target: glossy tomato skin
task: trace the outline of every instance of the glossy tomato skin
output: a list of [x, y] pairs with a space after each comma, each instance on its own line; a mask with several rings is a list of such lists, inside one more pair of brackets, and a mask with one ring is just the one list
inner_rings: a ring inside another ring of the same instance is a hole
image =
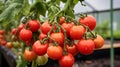
[[39, 35], [39, 39], [41, 40], [45, 38], [46, 36], [47, 38], [47, 35], [41, 32]]
[[14, 36], [17, 32], [17, 29], [15, 28], [12, 29], [12, 33]]
[[87, 40], [80, 40], [78, 43], [77, 47], [80, 53], [84, 55], [87, 55], [92, 54], [95, 48], [95, 45], [93, 40], [89, 39]]
[[93, 16], [89, 15], [86, 15], [88, 16], [84, 18], [80, 18], [79, 21], [80, 23], [85, 25], [89, 27], [91, 31], [92, 30], [96, 27], [96, 20]]
[[45, 54], [46, 54], [48, 46], [47, 42], [46, 44], [41, 44], [39, 40], [37, 41], [33, 44], [32, 49], [37, 55], [41, 56]]
[[77, 26], [73, 26], [70, 30], [70, 37], [73, 39], [77, 40], [82, 39], [83, 34], [85, 34], [86, 30], [83, 26], [79, 25]]
[[4, 30], [0, 30], [0, 35], [3, 35], [5, 31]]
[[22, 29], [19, 34], [20, 39], [24, 41], [27, 41], [31, 39], [32, 37], [32, 31], [26, 29]]
[[39, 21], [35, 20], [29, 20], [28, 22], [28, 26], [29, 26], [31, 31], [33, 32], [37, 32], [40, 27], [40, 25]]
[[18, 34], [25, 26], [25, 24], [22, 23], [18, 26], [17, 31], [18, 29]]
[[60, 46], [56, 46], [50, 45], [52, 46], [49, 46], [47, 50], [47, 54], [51, 59], [56, 60], [60, 59], [62, 56], [63, 51], [61, 47]]
[[59, 25], [60, 24], [67, 22], [65, 21], [65, 17], [61, 16], [59, 21]]
[[50, 22], [45, 22], [41, 25], [41, 29], [42, 33], [47, 34], [50, 30], [52, 28], [49, 23]]
[[104, 44], [104, 40], [100, 35], [96, 35], [98, 36], [94, 39], [95, 47], [96, 48], [101, 48]]
[[60, 32], [56, 32], [58, 33], [51, 33], [50, 37], [56, 41], [61, 47], [63, 47], [64, 39], [64, 34]]
[[73, 46], [66, 45], [67, 52], [71, 53], [74, 57], [78, 52], [77, 45], [75, 44], [71, 45]]
[[59, 61], [60, 67], [72, 67], [74, 63], [74, 58], [72, 54], [68, 53], [67, 55], [62, 56], [61, 60], [60, 58]]
[[28, 61], [30, 62], [36, 58], [38, 56], [33, 52], [35, 51], [30, 50], [27, 48], [26, 47], [24, 54], [24, 58]]
[[1, 40], [1, 45], [5, 46], [7, 43], [7, 41], [5, 40]]
[[5, 46], [9, 49], [10, 49], [14, 46], [12, 46], [12, 42], [7, 42]]
[[69, 37], [70, 33], [70, 30], [72, 26], [73, 28], [74, 24], [75, 23], [70, 22], [72, 23], [63, 23], [62, 26], [66, 31], [66, 33]]

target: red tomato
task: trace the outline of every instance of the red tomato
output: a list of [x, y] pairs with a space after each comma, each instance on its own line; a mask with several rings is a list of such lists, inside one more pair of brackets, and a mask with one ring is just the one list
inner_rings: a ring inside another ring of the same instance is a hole
[[80, 23], [85, 25], [89, 27], [91, 31], [92, 30], [96, 27], [96, 20], [93, 16], [89, 15], [86, 15], [88, 16], [84, 18], [80, 18], [79, 21]]
[[12, 29], [12, 33], [14, 36], [17, 32], [17, 29], [15, 28]]
[[61, 16], [63, 17], [60, 17], [59, 23], [61, 24], [66, 22], [65, 19], [65, 17]]
[[28, 61], [30, 62], [36, 58], [38, 56], [33, 52], [35, 51], [31, 51], [27, 48], [26, 47], [24, 54], [24, 58]]
[[26, 26], [22, 23], [18, 26], [17, 31], [18, 29], [18, 33]]
[[24, 41], [27, 41], [31, 39], [32, 37], [32, 32], [31, 31], [26, 29], [22, 29], [19, 34], [20, 39]]
[[70, 29], [74, 26], [74, 23], [63, 23], [62, 26], [66, 31], [66, 32], [69, 37], [70, 33]]
[[69, 53], [70, 54], [68, 54], [64, 56], [63, 55], [61, 59], [59, 59], [59, 61], [60, 67], [72, 67], [74, 63], [74, 59], [73, 55]]
[[4, 30], [0, 30], [0, 35], [3, 35], [4, 34]]
[[39, 36], [40, 41], [41, 40], [45, 38], [46, 36], [47, 38], [47, 35], [41, 32]]
[[64, 34], [60, 32], [56, 33], [51, 33], [51, 35], [50, 35], [52, 39], [56, 41], [61, 47], [63, 47], [64, 39]]
[[93, 53], [94, 49], [95, 49], [95, 45], [93, 40], [89, 39], [87, 40], [80, 40], [78, 43], [77, 47], [80, 53], [84, 55], [88, 55], [92, 53]]
[[63, 51], [61, 47], [60, 46], [56, 46], [50, 45], [52, 46], [49, 46], [47, 50], [47, 54], [51, 59], [56, 60], [60, 59], [62, 56]]
[[52, 28], [48, 22], [44, 22], [41, 26], [41, 29], [42, 33], [47, 34], [50, 30]]
[[86, 30], [83, 26], [79, 25], [80, 26], [73, 26], [70, 30], [70, 37], [76, 40], [82, 39], [83, 34], [85, 34]]
[[3, 35], [0, 34], [0, 39], [3, 39]]
[[94, 39], [95, 47], [96, 48], [101, 48], [104, 44], [104, 40], [100, 35], [96, 35], [98, 36]]
[[37, 55], [41, 56], [45, 54], [46, 54], [48, 46], [48, 44], [41, 44], [39, 40], [37, 41], [33, 44], [32, 49]]
[[71, 45], [73, 46], [66, 45], [67, 52], [71, 53], [74, 57], [78, 52], [78, 50], [76, 44]]
[[28, 22], [28, 26], [29, 26], [31, 31], [34, 32], [38, 31], [38, 30], [40, 27], [40, 22], [36, 20], [29, 20]]
[[7, 41], [5, 40], [1, 40], [1, 45], [5, 46], [7, 43]]

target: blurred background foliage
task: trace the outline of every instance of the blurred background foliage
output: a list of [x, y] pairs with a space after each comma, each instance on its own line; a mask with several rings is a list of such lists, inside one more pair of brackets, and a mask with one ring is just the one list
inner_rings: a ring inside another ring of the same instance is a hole
[[[110, 21], [106, 20], [107, 21], [103, 21], [99, 23], [98, 23], [95, 29], [96, 32], [97, 30], [97, 33], [104, 37], [106, 39], [110, 39], [111, 36], [110, 31]], [[120, 30], [116, 29], [118, 30], [114, 30], [113, 34], [114, 32], [114, 38], [116, 39], [120, 39]]]

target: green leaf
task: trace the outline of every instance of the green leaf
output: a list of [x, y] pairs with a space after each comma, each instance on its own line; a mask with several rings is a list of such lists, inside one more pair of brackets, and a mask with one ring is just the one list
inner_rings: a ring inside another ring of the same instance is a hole
[[40, 14], [44, 16], [45, 16], [46, 12], [46, 3], [44, 2], [38, 1], [32, 5], [30, 10], [31, 12], [36, 11]]
[[74, 10], [70, 8], [71, 9], [66, 10], [65, 14], [72, 17], [73, 18], [75, 18], [74, 11]]
[[50, 6], [50, 8], [48, 10], [48, 18], [51, 19], [53, 18], [56, 13], [60, 11], [60, 9], [58, 7], [54, 6]]
[[24, 0], [24, 2], [22, 10], [23, 12], [22, 11], [23, 15], [28, 15], [30, 10], [30, 7], [29, 0]]
[[22, 5], [17, 3], [14, 3], [12, 4], [7, 8], [0, 14], [0, 21], [4, 20], [9, 21], [15, 17], [15, 15], [17, 15], [21, 9]]
[[73, 3], [76, 4], [78, 3], [78, 0], [73, 0]]
[[64, 3], [66, 3], [67, 0], [60, 0]]

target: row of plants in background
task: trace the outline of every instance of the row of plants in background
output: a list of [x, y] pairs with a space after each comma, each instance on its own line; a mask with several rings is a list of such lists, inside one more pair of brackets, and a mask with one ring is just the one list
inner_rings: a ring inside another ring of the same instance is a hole
[[[110, 32], [110, 22], [108, 21], [104, 21], [102, 22], [97, 24], [96, 29], [95, 27], [95, 31], [97, 31], [97, 33], [103, 36], [105, 40], [106, 39], [110, 39], [111, 35]], [[120, 31], [118, 30], [114, 30], [113, 35], [115, 40], [116, 38], [116, 40], [119, 39], [120, 39], [120, 33], [119, 35]]]
[[[8, 6], [9, 4], [9, 7], [5, 7], [8, 9], [4, 9], [4, 10], [0, 15], [0, 21], [3, 26], [1, 25], [5, 30], [0, 30], [0, 43], [2, 46], [6, 46], [8, 48], [15, 51], [13, 52], [18, 56], [18, 60], [16, 60], [17, 64], [17, 67], [24, 67], [30, 64], [30, 62], [32, 62], [31, 67], [36, 67], [41, 65], [45, 65], [48, 61], [48, 57], [49, 58], [53, 60], [58, 60], [60, 67], [72, 67], [75, 61], [74, 56], [78, 54], [79, 53], [84, 55], [88, 55], [93, 53], [95, 49], [101, 48], [102, 47], [104, 43], [104, 39], [98, 34], [95, 33], [97, 32], [93, 32], [96, 26], [96, 20], [93, 16], [84, 14], [81, 14], [79, 19], [77, 21], [75, 18], [73, 7], [80, 1], [81, 3], [81, 5], [86, 6], [83, 3], [84, 0], [53, 0], [48, 1], [42, 0], [34, 0], [32, 4], [31, 3], [30, 5], [28, 0], [10, 0], [12, 1], [7, 0], [4, 5], [6, 4]], [[12, 24], [14, 25], [12, 26], [8, 26], [7, 29], [4, 25], [5, 23]], [[60, 8], [60, 2], [61, 2], [65, 3], [64, 8]], [[40, 16], [46, 16], [47, 14], [47, 18], [46, 20], [42, 20], [44, 19]], [[10, 11], [13, 10], [12, 12]]]

